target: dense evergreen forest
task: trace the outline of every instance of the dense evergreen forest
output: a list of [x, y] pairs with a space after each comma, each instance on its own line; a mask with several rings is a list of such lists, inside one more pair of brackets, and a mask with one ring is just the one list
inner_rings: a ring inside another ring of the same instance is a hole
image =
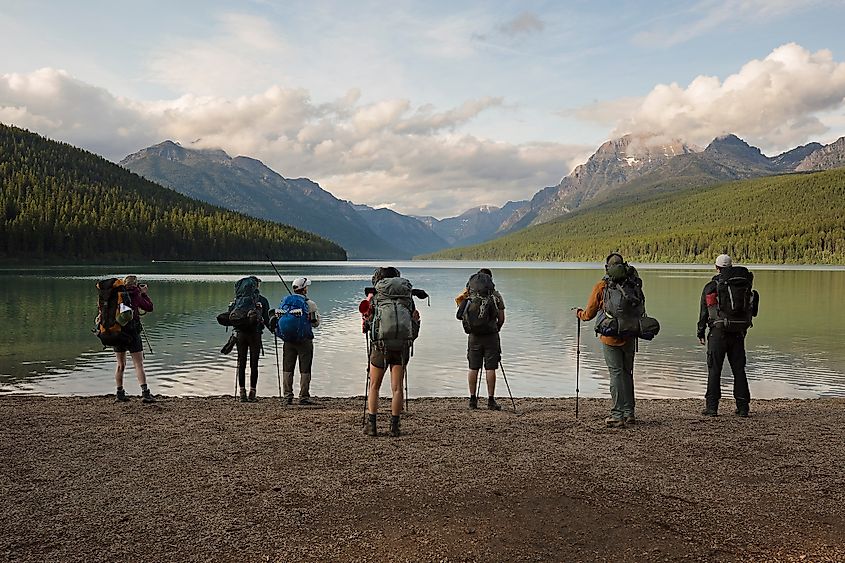
[[254, 218], [196, 201], [146, 180], [98, 156], [63, 143], [55, 142], [21, 129], [0, 124], [0, 257], [26, 261], [47, 260], [57, 262], [84, 260], [236, 260], [263, 259], [267, 254], [276, 259], [321, 259], [346, 260], [346, 253], [340, 246], [317, 236], [288, 226]]
[[845, 264], [845, 168], [810, 174], [793, 174], [740, 181], [708, 187], [687, 189], [682, 192], [622, 197], [480, 245], [441, 251], [425, 258], [459, 259], [565, 261], [602, 261], [609, 252], [618, 250], [629, 260], [643, 262], [709, 263], [720, 253], [729, 253], [738, 261], [752, 263], [821, 264]]

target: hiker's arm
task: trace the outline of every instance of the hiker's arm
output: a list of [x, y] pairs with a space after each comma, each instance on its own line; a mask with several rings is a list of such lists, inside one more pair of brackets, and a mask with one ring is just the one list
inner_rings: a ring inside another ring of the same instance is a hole
[[595, 317], [601, 307], [601, 297], [606, 283], [602, 280], [595, 285], [592, 292], [587, 305], [585, 309], [577, 309], [577, 316], [584, 321], [589, 321]]
[[697, 325], [697, 337], [701, 343], [704, 343], [705, 333], [708, 323], [708, 313], [706, 301], [706, 296], [711, 285], [709, 282], [702, 291], [700, 302], [700, 308], [699, 319]]
[[462, 304], [468, 297], [469, 292], [468, 288], [465, 288], [455, 299], [456, 305], [459, 309]]
[[261, 305], [262, 317], [263, 323], [265, 327], [270, 328], [270, 320], [269, 316], [270, 308], [268, 300], [264, 297], [262, 295], [259, 301]]
[[142, 287], [139, 287], [137, 295], [137, 304], [138, 308], [147, 312], [153, 312], [153, 304], [146, 292], [147, 290], [146, 286]]
[[315, 328], [320, 325], [320, 317], [319, 312], [317, 306], [315, 302], [308, 300], [307, 304], [309, 308], [309, 319], [312, 327]]
[[497, 330], [501, 330], [502, 327], [505, 321], [505, 313], [504, 309], [499, 309], [498, 313], [497, 322]]

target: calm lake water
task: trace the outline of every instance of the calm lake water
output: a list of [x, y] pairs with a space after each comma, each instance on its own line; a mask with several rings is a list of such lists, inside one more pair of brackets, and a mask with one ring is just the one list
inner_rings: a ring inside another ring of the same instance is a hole
[[[268, 263], [153, 263], [130, 267], [92, 266], [0, 270], [0, 324], [0, 393], [88, 395], [113, 393], [114, 356], [90, 332], [96, 313], [96, 279], [136, 272], [147, 284], [156, 309], [143, 320], [153, 350], [145, 359], [152, 391], [169, 395], [215, 395], [232, 393], [236, 353], [224, 357], [219, 350], [229, 336], [214, 318], [230, 301], [235, 280], [252, 273], [263, 279], [262, 291], [274, 307], [286, 292]], [[754, 284], [761, 296], [761, 312], [748, 336], [748, 373], [753, 398], [845, 396], [845, 269], [782, 269], [756, 267]], [[592, 287], [604, 272], [598, 264], [487, 263], [507, 304], [507, 321], [502, 332], [504, 365], [514, 396], [574, 396], [576, 321], [569, 308], [584, 305]], [[712, 275], [711, 269], [686, 266], [639, 266], [648, 300], [648, 313], [661, 321], [662, 331], [653, 342], [641, 342], [635, 365], [636, 392], [639, 397], [703, 397], [706, 385], [705, 352], [694, 337], [701, 289]], [[288, 282], [302, 274], [314, 280], [309, 295], [319, 305], [324, 322], [316, 332], [312, 393], [318, 396], [362, 396], [366, 374], [366, 351], [357, 306], [377, 262], [340, 262], [276, 264]], [[430, 306], [421, 301], [422, 328], [409, 369], [410, 397], [466, 395], [466, 337], [454, 314], [454, 297], [482, 264], [462, 262], [398, 262], [404, 276], [431, 294]], [[608, 397], [606, 368], [590, 322], [582, 325], [581, 392], [584, 396]], [[278, 395], [274, 338], [265, 331], [258, 395]], [[126, 373], [127, 389], [136, 394], [137, 386], [131, 366]], [[726, 364], [723, 395], [731, 397], [730, 372]], [[507, 396], [500, 375], [498, 395]]]

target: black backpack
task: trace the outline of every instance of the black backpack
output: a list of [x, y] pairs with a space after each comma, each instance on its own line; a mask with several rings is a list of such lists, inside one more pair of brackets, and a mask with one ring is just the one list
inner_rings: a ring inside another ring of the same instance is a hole
[[239, 330], [247, 330], [256, 328], [262, 323], [262, 315], [258, 298], [260, 294], [255, 277], [250, 276], [239, 280], [235, 284], [235, 296], [227, 311], [217, 316], [218, 323], [224, 326], [230, 326]]
[[469, 292], [467, 299], [462, 305], [461, 318], [464, 330], [468, 334], [482, 335], [497, 333], [499, 329], [498, 324], [499, 309], [494, 293], [495, 285], [491, 276], [483, 273], [476, 273], [471, 276], [467, 284]]
[[734, 266], [724, 269], [713, 279], [716, 283], [715, 291], [705, 296], [709, 319], [712, 325], [718, 326], [728, 332], [743, 332], [752, 326], [752, 319], [757, 315], [759, 303], [759, 294], [753, 288], [753, 273], [743, 266]]
[[602, 296], [602, 309], [597, 316], [595, 328], [596, 333], [603, 336], [626, 337], [635, 337], [650, 340], [656, 336], [660, 329], [658, 321], [646, 315], [645, 304], [645, 297], [642, 287], [642, 281], [635, 268], [626, 264], [620, 264], [611, 267], [604, 278], [605, 286]]

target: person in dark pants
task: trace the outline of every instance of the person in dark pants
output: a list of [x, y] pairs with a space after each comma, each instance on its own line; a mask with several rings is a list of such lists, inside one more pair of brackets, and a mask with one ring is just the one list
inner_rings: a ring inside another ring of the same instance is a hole
[[[747, 330], [732, 331], [726, 330], [723, 323], [715, 322], [714, 316], [708, 307], [708, 296], [714, 296], [717, 292], [717, 281], [725, 269], [733, 268], [731, 256], [723, 254], [717, 257], [715, 264], [718, 274], [704, 286], [700, 302], [700, 313], [697, 328], [697, 336], [701, 345], [707, 345], [708, 384], [705, 396], [706, 404], [703, 415], [713, 417], [718, 416], [718, 409], [721, 396], [721, 373], [726, 356], [735, 380], [733, 392], [736, 403], [736, 416], [749, 417], [750, 392], [745, 369], [746, 365], [745, 339]], [[705, 342], [705, 331], [708, 327], [707, 338]], [[712, 302], [710, 308], [714, 307]]]
[[[237, 368], [237, 374], [240, 402], [257, 402], [258, 363], [260, 354], [262, 350], [262, 333], [265, 326], [269, 327], [269, 303], [264, 296], [258, 294], [256, 305], [260, 312], [260, 320], [253, 326], [236, 330]], [[248, 396], [245, 386], [247, 355], [249, 355], [250, 371], [250, 387]], [[250, 276], [256, 281], [256, 287], [260, 286], [261, 280], [254, 276]]]

